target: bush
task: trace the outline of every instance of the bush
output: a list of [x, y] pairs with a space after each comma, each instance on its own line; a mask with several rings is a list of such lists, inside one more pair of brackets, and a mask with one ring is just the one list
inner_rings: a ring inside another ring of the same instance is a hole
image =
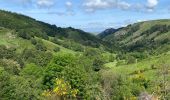
[[20, 71], [21, 68], [19, 64], [17, 64], [19, 63], [13, 60], [7, 59], [3, 59], [1, 60], [0, 61], [0, 65], [4, 67], [4, 70], [11, 74], [16, 75], [18, 75]]
[[102, 59], [99, 58], [95, 58], [93, 62], [93, 69], [94, 71], [98, 71], [102, 68], [104, 63]]
[[128, 59], [127, 64], [131, 64], [136, 63], [136, 58], [132, 56], [129, 56]]
[[22, 58], [26, 61], [30, 63], [34, 63], [39, 66], [47, 66], [47, 65], [50, 61], [52, 58], [52, 54], [49, 52], [40, 51], [32, 49], [25, 49], [22, 54]]
[[44, 42], [38, 42], [35, 46], [37, 50], [44, 51], [48, 50], [47, 49], [47, 47], [42, 43]]
[[24, 39], [29, 39], [27, 40], [31, 39], [31, 36], [25, 31], [22, 30], [18, 32], [18, 36]]
[[74, 63], [75, 57], [73, 55], [69, 54], [57, 54], [53, 59], [50, 64], [46, 67], [45, 71], [44, 75], [45, 74], [43, 79], [43, 83], [45, 86], [45, 88], [50, 89], [52, 89], [54, 85], [54, 82], [56, 78], [61, 78], [62, 76], [62, 72], [66, 66], [71, 65], [69, 64]]
[[0, 45], [0, 58], [6, 58], [7, 59], [16, 57], [15, 51], [17, 50], [14, 48], [7, 48], [3, 45]]
[[53, 51], [55, 52], [59, 52], [60, 50], [60, 48], [59, 47], [55, 47]]
[[103, 70], [99, 73], [101, 73], [101, 83], [103, 90], [103, 91], [106, 95], [107, 99], [106, 100], [130, 100], [130, 96], [131, 97], [133, 96], [131, 92], [131, 84], [129, 83], [131, 83], [129, 80], [128, 81], [126, 76], [122, 76], [114, 73], [111, 71], [103, 71]]
[[35, 38], [31, 38], [31, 42], [34, 46], [35, 44], [36, 46], [37, 42]]

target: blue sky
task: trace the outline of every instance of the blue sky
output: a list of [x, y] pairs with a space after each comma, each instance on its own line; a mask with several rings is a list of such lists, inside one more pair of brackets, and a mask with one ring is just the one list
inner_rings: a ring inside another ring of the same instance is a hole
[[170, 0], [0, 0], [0, 9], [6, 10], [19, 13], [30, 16], [38, 20], [42, 21], [62, 27], [67, 27], [72, 26], [70, 27], [78, 28], [84, 30], [88, 32], [92, 32], [96, 33], [108, 28], [116, 28], [120, 27], [125, 26], [132, 23], [148, 20], [163, 19], [169, 19], [170, 17]]

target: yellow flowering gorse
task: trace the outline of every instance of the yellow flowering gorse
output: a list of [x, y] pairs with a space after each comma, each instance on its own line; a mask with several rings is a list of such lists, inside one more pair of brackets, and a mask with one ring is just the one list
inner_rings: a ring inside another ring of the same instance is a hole
[[55, 82], [55, 88], [53, 90], [49, 91], [50, 90], [44, 91], [45, 92], [41, 95], [48, 97], [54, 95], [60, 96], [63, 97], [69, 96], [76, 97], [76, 95], [77, 95], [79, 90], [77, 89], [72, 89], [70, 84], [68, 83], [70, 82], [68, 82], [63, 79], [59, 79], [57, 78]]

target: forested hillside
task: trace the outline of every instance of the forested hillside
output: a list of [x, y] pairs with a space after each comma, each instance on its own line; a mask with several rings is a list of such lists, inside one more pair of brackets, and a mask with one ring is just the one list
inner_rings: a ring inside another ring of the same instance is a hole
[[170, 20], [164, 20], [150, 21], [138, 23], [116, 30], [106, 31], [101, 35], [95, 36], [81, 30], [72, 28], [62, 28], [42, 22], [36, 20], [26, 16], [15, 13], [0, 10], [0, 15], [0, 100], [145, 100], [142, 98], [153, 98], [150, 100], [169, 100], [170, 96], [170, 53], [170, 26]]
[[71, 27], [65, 28], [57, 27], [56, 25], [52, 25], [42, 22], [41, 22], [29, 17], [15, 13], [13, 13], [5, 11], [0, 10], [0, 26], [6, 28], [13, 30], [14, 30], [22, 37], [26, 39], [30, 39], [30, 38], [35, 36], [38, 37], [48, 40], [49, 40], [49, 37], [56, 37], [60, 39], [67, 40], [71, 40], [75, 42], [77, 42], [83, 45], [86, 45], [94, 47], [99, 47], [101, 41], [91, 34], [85, 32], [81, 30], [72, 28]]
[[168, 50], [169, 46], [168, 46], [170, 42], [170, 20], [166, 19], [164, 20], [159, 20], [147, 21], [133, 24], [123, 28], [115, 32], [113, 32], [108, 35], [106, 35], [103, 39], [103, 40], [111, 42], [121, 46], [122, 48], [127, 50], [130, 51], [145, 51], [145, 50], [149, 51], [153, 51], [156, 49], [164, 48], [166, 52]]

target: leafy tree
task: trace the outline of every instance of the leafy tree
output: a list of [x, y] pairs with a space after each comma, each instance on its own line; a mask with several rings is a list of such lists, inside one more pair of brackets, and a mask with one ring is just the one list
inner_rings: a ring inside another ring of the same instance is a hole
[[28, 64], [21, 70], [20, 75], [20, 76], [27, 77], [29, 77], [37, 79], [43, 77], [43, 68], [40, 67], [35, 65], [36, 64]]
[[52, 54], [49, 52], [40, 51], [32, 49], [25, 49], [22, 54], [23, 59], [28, 62], [30, 63], [34, 63], [39, 66], [45, 66], [50, 62], [52, 58]]
[[102, 68], [104, 63], [103, 59], [99, 58], [95, 58], [93, 62], [93, 69], [94, 71], [98, 71]]
[[24, 39], [29, 39], [27, 40], [31, 39], [31, 37], [26, 31], [22, 30], [21, 29], [18, 33], [18, 36]]
[[63, 73], [63, 71], [66, 67], [67, 66], [75, 61], [75, 57], [73, 55], [69, 54], [57, 54], [53, 59], [50, 64], [46, 67], [43, 80], [43, 84], [44, 84], [46, 88], [48, 88], [52, 89], [54, 85], [54, 82], [56, 78], [61, 78], [63, 74], [62, 71]]

